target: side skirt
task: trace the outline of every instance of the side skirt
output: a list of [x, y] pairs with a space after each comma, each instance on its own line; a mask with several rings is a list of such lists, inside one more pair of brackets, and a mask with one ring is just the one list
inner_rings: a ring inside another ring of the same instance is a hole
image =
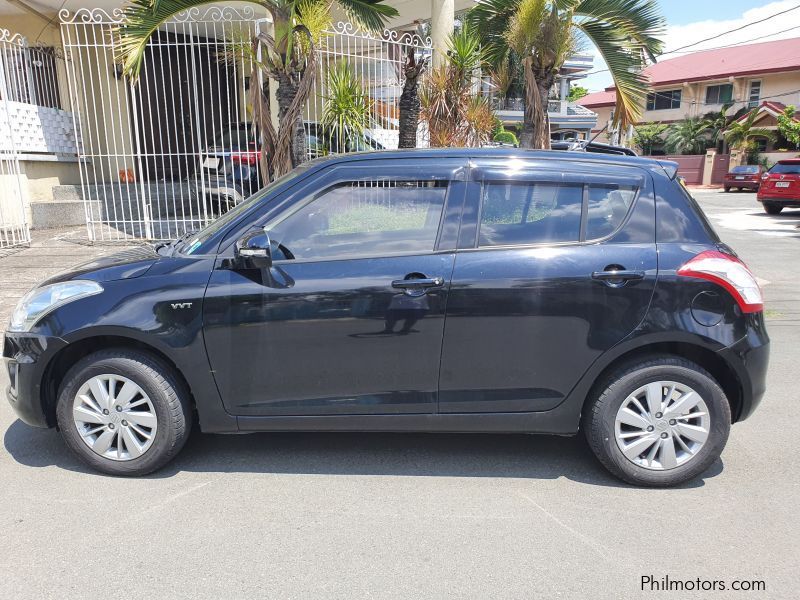
[[239, 432], [274, 431], [324, 431], [409, 432], [520, 433], [533, 433], [563, 435], [577, 434], [575, 418], [566, 418], [562, 411], [548, 411], [544, 412], [514, 413], [426, 414], [396, 415], [341, 415], [319, 416], [237, 416]]

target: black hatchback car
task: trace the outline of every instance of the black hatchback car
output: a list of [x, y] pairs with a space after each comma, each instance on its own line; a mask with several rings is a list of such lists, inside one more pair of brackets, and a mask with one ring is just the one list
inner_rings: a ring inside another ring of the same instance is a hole
[[697, 205], [676, 179], [676, 164], [641, 158], [582, 153], [505, 150], [422, 150], [366, 153], [312, 161], [272, 184], [189, 238], [103, 258], [41, 283], [20, 301], [4, 340], [10, 383], [8, 398], [21, 419], [32, 426], [59, 428], [67, 445], [92, 467], [109, 474], [142, 475], [163, 466], [182, 448], [197, 413], [202, 431], [220, 433], [267, 431], [357, 431], [516, 432], [572, 435], [582, 429], [598, 459], [615, 475], [638, 485], [674, 485], [703, 473], [721, 454], [732, 423], [748, 418], [763, 396], [769, 351], [760, 290], [752, 273], [714, 233]]

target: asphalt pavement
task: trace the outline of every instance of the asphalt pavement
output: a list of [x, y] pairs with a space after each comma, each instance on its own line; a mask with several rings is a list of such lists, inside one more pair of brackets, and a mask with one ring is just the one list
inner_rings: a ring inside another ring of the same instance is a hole
[[[607, 475], [580, 438], [513, 435], [262, 434], [235, 436], [193, 435], [180, 456], [164, 470], [143, 479], [110, 478], [90, 472], [68, 453], [55, 431], [33, 429], [16, 420], [6, 401], [0, 401], [0, 506], [0, 599], [70, 598], [420, 598], [796, 598], [800, 532], [798, 508], [798, 371], [800, 344], [800, 209], [773, 218], [762, 213], [753, 194], [697, 191], [696, 196], [721, 236], [740, 253], [764, 284], [772, 355], [767, 396], [752, 418], [734, 427], [723, 457], [702, 477], [678, 489], [652, 490], [629, 487]], [[74, 232], [37, 232], [34, 247], [0, 258], [0, 319], [4, 324], [18, 297], [39, 278], [114, 248], [82, 246], [66, 239]], [[642, 577], [658, 581], [716, 582], [717, 591], [693, 593], [642, 591]], [[731, 592], [732, 582], [763, 582], [765, 591]]]

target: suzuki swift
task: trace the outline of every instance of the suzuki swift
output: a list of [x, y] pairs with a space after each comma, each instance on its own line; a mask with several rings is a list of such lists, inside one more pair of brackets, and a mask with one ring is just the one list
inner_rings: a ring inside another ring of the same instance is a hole
[[206, 228], [170, 243], [133, 249], [89, 263], [39, 284], [19, 302], [5, 336], [3, 352], [10, 381], [8, 398], [21, 420], [35, 427], [58, 427], [67, 446], [93, 468], [114, 475], [143, 475], [163, 466], [180, 451], [194, 423], [204, 432], [235, 433], [262, 431], [404, 431], [575, 434], [582, 430], [596, 456], [614, 475], [637, 485], [668, 486], [699, 476], [721, 455], [733, 423], [747, 419], [764, 395], [768, 353], [761, 292], [754, 276], [730, 248], [721, 243], [692, 198], [678, 182], [674, 163], [625, 156], [510, 150], [422, 150], [358, 154], [308, 162], [234, 208]]

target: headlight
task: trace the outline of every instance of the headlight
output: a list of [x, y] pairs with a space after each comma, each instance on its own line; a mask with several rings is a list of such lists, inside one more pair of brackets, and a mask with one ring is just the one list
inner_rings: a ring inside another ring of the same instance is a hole
[[40, 318], [58, 307], [75, 300], [100, 293], [104, 290], [101, 285], [93, 281], [76, 280], [57, 283], [35, 288], [26, 294], [18, 303], [12, 315], [9, 331], [25, 332], [30, 330]]

